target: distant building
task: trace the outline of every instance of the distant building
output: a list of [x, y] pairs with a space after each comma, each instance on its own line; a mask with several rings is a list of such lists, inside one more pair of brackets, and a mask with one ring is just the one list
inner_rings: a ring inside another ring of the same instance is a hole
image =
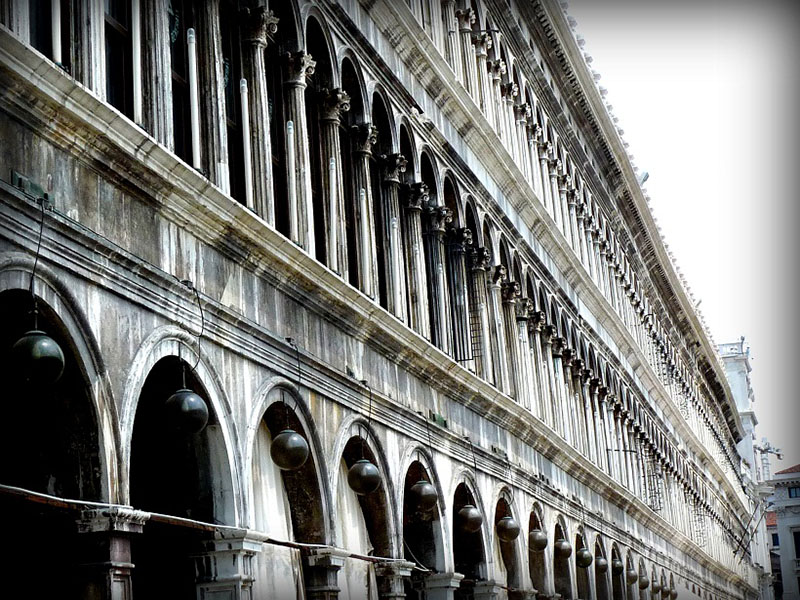
[[782, 578], [782, 596], [779, 595], [776, 586], [776, 599], [791, 600], [800, 600], [800, 463], [789, 468], [776, 472], [771, 482], [775, 488], [774, 497], [776, 521], [775, 525], [776, 529], [772, 538], [773, 546], [777, 546], [780, 557], [780, 567]]
[[770, 553], [770, 561], [773, 583], [773, 591], [775, 600], [782, 600], [782, 576], [780, 562], [780, 542], [777, 530], [777, 513], [773, 510], [766, 513], [766, 522], [768, 541]]

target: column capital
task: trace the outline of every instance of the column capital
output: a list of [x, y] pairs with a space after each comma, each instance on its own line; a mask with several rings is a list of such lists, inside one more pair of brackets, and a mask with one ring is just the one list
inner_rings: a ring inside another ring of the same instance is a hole
[[354, 143], [354, 152], [370, 156], [372, 152], [372, 146], [377, 143], [377, 139], [378, 131], [376, 127], [369, 123], [363, 123], [351, 126], [351, 133]]
[[496, 582], [491, 580], [487, 580], [485, 581], [479, 581], [475, 583], [473, 593], [475, 600], [496, 600], [500, 595], [503, 590], [502, 586]]
[[349, 111], [350, 107], [350, 97], [348, 93], [339, 88], [333, 89], [323, 89], [320, 93], [323, 99], [322, 103], [321, 120], [326, 121], [332, 121], [338, 123], [341, 117], [341, 113]]
[[519, 89], [518, 85], [514, 82], [509, 82], [501, 85], [501, 93], [503, 97], [507, 100], [512, 100], [519, 94]]
[[375, 567], [375, 572], [378, 577], [410, 577], [412, 571], [416, 565], [415, 563], [403, 560], [398, 560], [394, 561], [390, 561], [377, 563]]
[[528, 298], [524, 297], [520, 297], [516, 303], [515, 310], [516, 308], [516, 322], [527, 322], [532, 312], [533, 302]]
[[242, 33], [242, 41], [263, 48], [267, 47], [268, 42], [277, 32], [279, 20], [272, 11], [263, 6], [259, 6], [251, 8], [244, 8], [239, 11], [239, 22]]
[[532, 110], [530, 104], [526, 102], [518, 104], [514, 105], [515, 117], [518, 123], [523, 123], [527, 127], [528, 122], [532, 114]]
[[444, 233], [448, 224], [452, 222], [453, 215], [451, 209], [443, 206], [429, 206], [427, 213], [429, 219], [431, 232], [436, 233]]
[[459, 31], [463, 33], [471, 33], [472, 27], [476, 20], [476, 12], [471, 8], [464, 9], [460, 9], [456, 10], [455, 15], [458, 20]]
[[460, 585], [461, 581], [465, 575], [455, 572], [449, 573], [432, 573], [423, 579], [425, 591], [429, 591], [445, 589], [457, 589]]
[[516, 303], [521, 294], [520, 287], [520, 283], [513, 281], [506, 281], [502, 287], [503, 302], [506, 303], [512, 304]]
[[81, 516], [77, 521], [79, 533], [113, 532], [132, 533], [141, 533], [144, 525], [150, 518], [150, 513], [125, 507], [109, 507], [82, 511]]
[[486, 271], [490, 266], [491, 260], [492, 258], [491, 253], [486, 247], [481, 247], [479, 248], [474, 248], [471, 254], [471, 266], [473, 271]]
[[472, 38], [472, 42], [475, 47], [477, 57], [486, 57], [489, 49], [492, 47], [492, 38], [488, 33], [484, 32], [479, 34], [473, 34]]
[[496, 59], [488, 63], [493, 79], [497, 80], [499, 81], [506, 72], [506, 62], [502, 59]]
[[450, 231], [450, 243], [458, 248], [459, 246], [461, 251], [465, 251], [466, 247], [471, 246], [473, 242], [472, 231], [468, 228], [452, 228]]
[[286, 83], [297, 86], [306, 86], [306, 78], [314, 73], [316, 64], [311, 55], [301, 50], [301, 51], [286, 53], [286, 58], [288, 67], [287, 72], [288, 78]]
[[379, 157], [384, 171], [384, 182], [399, 185], [400, 181], [400, 173], [404, 173], [407, 167], [408, 161], [402, 154], [396, 153], [388, 155], [383, 154]]
[[548, 141], [540, 141], [538, 145], [539, 145], [540, 155], [540, 160], [544, 163], [549, 163], [549, 156], [552, 151], [552, 143]]
[[504, 265], [500, 264], [494, 266], [491, 272], [491, 277], [492, 281], [495, 285], [502, 286], [502, 284], [506, 282], [507, 278], [507, 270]]
[[423, 207], [428, 205], [429, 199], [429, 189], [426, 183], [420, 182], [414, 182], [405, 186], [404, 191], [404, 199], [406, 207], [411, 210], [421, 211]]
[[333, 548], [313, 548], [308, 551], [306, 556], [309, 566], [316, 567], [323, 567], [329, 569], [339, 570], [346, 563], [349, 553], [339, 549]]

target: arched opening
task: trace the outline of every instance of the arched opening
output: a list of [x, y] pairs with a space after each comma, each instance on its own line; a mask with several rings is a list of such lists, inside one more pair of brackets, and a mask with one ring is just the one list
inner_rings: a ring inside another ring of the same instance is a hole
[[639, 579], [639, 572], [636, 568], [631, 553], [628, 552], [626, 560], [625, 579], [625, 583], [627, 587], [627, 597], [629, 600], [633, 600], [637, 598], [639, 591], [638, 585]]
[[612, 547], [610, 571], [611, 572], [612, 590], [612, 596], [613, 600], [625, 600], [625, 569], [617, 546], [615, 543]]
[[444, 179], [443, 192], [444, 205], [452, 212], [453, 220], [446, 234], [446, 251], [447, 257], [445, 263], [449, 296], [447, 300], [450, 310], [450, 328], [452, 340], [452, 355], [455, 360], [470, 370], [474, 371], [474, 363], [472, 353], [468, 287], [469, 277], [468, 255], [471, 251], [473, 243], [472, 230], [465, 228], [460, 216], [458, 192], [452, 178], [448, 176]]
[[462, 510], [465, 506], [471, 506], [480, 511], [472, 493], [464, 482], [457, 486], [454, 494], [452, 527], [453, 535], [453, 547], [455, 571], [464, 575], [459, 587], [454, 594], [455, 600], [471, 600], [473, 596], [473, 590], [476, 582], [483, 579], [485, 570], [485, 556], [482, 532], [483, 523], [475, 530], [465, 522]]
[[[140, 510], [211, 523], [233, 524], [234, 520], [233, 497], [227, 454], [221, 424], [206, 391], [196, 376], [192, 366], [176, 356], [167, 356], [158, 361], [151, 369], [141, 389], [137, 406], [131, 442], [130, 487], [131, 505]], [[203, 541], [213, 539], [213, 532], [151, 518], [144, 529], [144, 534], [133, 538], [133, 586], [139, 595], [150, 598], [173, 597], [192, 597], [197, 594], [194, 559]], [[208, 425], [199, 433], [185, 433], [174, 428], [166, 417], [166, 401], [177, 390], [184, 387], [191, 389], [205, 401], [209, 412]]]
[[470, 234], [472, 245], [467, 251], [468, 260], [466, 269], [469, 337], [468, 344], [471, 360], [468, 364], [473, 371], [481, 378], [490, 380], [491, 376], [487, 371], [491, 363], [485, 360], [490, 349], [484, 347], [484, 341], [488, 339], [488, 332], [483, 331], [485, 325], [482, 321], [482, 314], [486, 300], [486, 275], [485, 270], [492, 260], [485, 247], [480, 247], [479, 240], [480, 231], [476, 214], [472, 203], [467, 201], [465, 212], [466, 229]]
[[348, 282], [353, 286], [363, 290], [364, 286], [359, 267], [362, 248], [361, 250], [358, 240], [358, 234], [359, 228], [355, 218], [358, 213], [359, 190], [356, 189], [353, 159], [353, 147], [355, 139], [353, 129], [363, 119], [364, 111], [360, 80], [352, 61], [347, 57], [342, 60], [341, 69], [341, 86], [343, 91], [349, 95], [350, 101], [350, 110], [344, 113], [340, 121], [339, 135], [340, 141], [340, 157], [344, 187], [345, 226], [347, 249], [347, 267], [346, 271]]
[[[439, 493], [429, 473], [420, 461], [414, 461], [408, 468], [404, 481], [403, 506], [403, 551], [405, 559], [417, 563], [432, 572], [441, 572], [444, 567], [444, 553], [442, 535], [441, 510], [438, 497], [434, 506], [428, 508], [428, 503], [432, 502], [421, 497], [419, 493], [411, 489], [420, 482], [426, 481]], [[417, 590], [424, 589], [425, 572], [415, 569], [410, 579], [405, 577], [404, 584], [407, 599], [417, 598]], [[425, 491], [429, 493], [431, 488], [426, 487]]]
[[638, 584], [639, 592], [638, 596], [639, 600], [649, 600], [650, 596], [650, 580], [647, 574], [647, 570], [643, 561], [640, 558], [638, 568], [639, 579]]
[[529, 517], [528, 542], [529, 573], [534, 590], [540, 594], [544, 594], [547, 588], [547, 571], [545, 563], [547, 540], [547, 534], [544, 527], [541, 516], [537, 509], [533, 509]]
[[572, 591], [572, 585], [570, 567], [570, 557], [572, 554], [572, 548], [568, 541], [568, 535], [561, 523], [556, 523], [554, 533], [553, 567], [555, 592], [565, 599], [570, 600], [573, 598]]
[[595, 592], [597, 600], [608, 600], [609, 593], [608, 584], [608, 578], [609, 564], [602, 545], [598, 539], [595, 545], [594, 561], [595, 575]]
[[[506, 575], [505, 582], [508, 592], [508, 600], [521, 600], [523, 596], [521, 586], [521, 580], [517, 550], [518, 537], [520, 529], [519, 524], [514, 517], [509, 503], [505, 497], [500, 497], [496, 503], [494, 518], [494, 526], [501, 563]], [[516, 525], [516, 537], [511, 538], [513, 526]], [[512, 526], [505, 525], [512, 522], [508, 519], [513, 520]]]
[[422, 230], [426, 263], [428, 306], [430, 326], [430, 341], [442, 350], [448, 348], [446, 341], [449, 331], [449, 323], [445, 323], [445, 298], [442, 294], [446, 270], [444, 258], [439, 251], [440, 237], [446, 224], [437, 210], [439, 194], [435, 172], [431, 159], [427, 153], [423, 152], [420, 159], [420, 168], [421, 180], [427, 187], [429, 195], [428, 206], [422, 206]]
[[418, 209], [414, 201], [415, 191], [412, 186], [416, 183], [415, 156], [411, 138], [405, 124], [401, 124], [399, 130], [400, 154], [407, 160], [405, 172], [400, 174], [402, 195], [402, 206], [400, 210], [400, 225], [401, 241], [405, 254], [405, 287], [408, 325], [418, 333], [423, 334], [423, 318], [424, 290], [419, 289], [418, 282], [425, 279], [420, 276], [419, 269], [424, 270], [424, 262], [417, 259], [419, 240], [415, 237], [419, 235], [415, 230]]
[[324, 185], [329, 167], [329, 157], [325, 156], [326, 144], [322, 143], [321, 119], [321, 111], [324, 110], [325, 95], [333, 86], [333, 71], [327, 39], [318, 21], [313, 17], [309, 17], [306, 23], [306, 43], [308, 52], [316, 62], [314, 73], [307, 77], [307, 86], [304, 93], [305, 99], [311, 180], [311, 187], [316, 259], [323, 264], [328, 264], [327, 247], [327, 237], [329, 218], [329, 208], [325, 200], [326, 195]]
[[[64, 370], [60, 378], [53, 384], [22, 380], [20, 365], [12, 357], [11, 348], [26, 332], [33, 329], [32, 298], [27, 290], [12, 289], [0, 292], [0, 369], [4, 381], [3, 416], [0, 422], [0, 483], [65, 498], [94, 501], [103, 501], [101, 454], [97, 414], [78, 352], [60, 318], [47, 304], [38, 299], [38, 329], [43, 331], [61, 347], [65, 359]], [[79, 539], [76, 523], [78, 512], [49, 504], [33, 502], [25, 496], [1, 493], [0, 508], [8, 516], [4, 524], [4, 532], [10, 544], [3, 553], [3, 569], [9, 575], [2, 591], [12, 597], [27, 597], [31, 592], [32, 581], [41, 597], [82, 598], [83, 594], [77, 576], [82, 558], [76, 551], [86, 540]], [[47, 577], [42, 576], [42, 564], [47, 564]]]
[[[577, 597], [583, 600], [592, 600], [592, 595], [589, 576], [589, 569], [590, 565], [586, 565], [582, 561], [585, 554], [589, 552], [586, 546], [583, 534], [579, 532], [575, 538], [576, 566], [576, 579]], [[587, 556], [591, 556], [590, 552]]]
[[[293, 470], [280, 470], [271, 458], [270, 451], [273, 440], [282, 430], [291, 429], [298, 433], [312, 446], [311, 439], [294, 409], [297, 400], [289, 390], [279, 387], [270, 391], [267, 399], [268, 407], [258, 426], [255, 438], [251, 471], [253, 491], [253, 523], [256, 530], [262, 531], [279, 540], [291, 540], [303, 543], [326, 543], [326, 531], [318, 465], [313, 450], [300, 468]], [[303, 563], [299, 550], [276, 545], [265, 544], [256, 559], [257, 569], [252, 597], [302, 597], [304, 592], [298, 589], [301, 580], [306, 587], [312, 584], [311, 568]], [[296, 575], [302, 571], [302, 578]]]
[[370, 181], [372, 189], [373, 205], [373, 228], [376, 240], [376, 254], [378, 269], [378, 299], [381, 306], [385, 309], [389, 308], [388, 297], [393, 291], [388, 288], [391, 256], [390, 252], [391, 246], [392, 224], [388, 216], [393, 212], [389, 202], [389, 195], [385, 189], [379, 161], [385, 161], [392, 153], [392, 137], [389, 113], [380, 93], [374, 92], [372, 106], [372, 124], [377, 130], [377, 141], [370, 159]]
[[269, 107], [271, 145], [272, 179], [276, 229], [286, 237], [290, 236], [290, 223], [286, 158], [287, 94], [284, 83], [286, 75], [286, 53], [298, 51], [297, 27], [292, 3], [272, 3], [271, 9], [279, 21], [276, 37], [268, 43], [265, 53], [265, 61]]
[[[386, 473], [381, 473], [381, 481], [378, 488], [373, 492], [363, 495], [356, 494], [348, 483], [348, 471], [359, 460], [366, 459], [376, 466], [380, 466], [375, 453], [361, 433], [349, 439], [345, 446], [339, 464], [337, 487], [337, 510], [334, 517], [337, 545], [353, 553], [385, 557], [392, 556], [391, 551], [390, 512], [386, 483]], [[362, 597], [372, 600], [378, 600], [378, 583], [373, 563], [349, 558], [339, 574], [340, 597]]]
[[222, 0], [219, 7], [219, 20], [221, 47], [223, 60], [224, 112], [224, 120], [227, 136], [228, 161], [230, 190], [230, 196], [242, 203], [246, 202], [244, 155], [240, 82], [243, 76], [242, 67], [241, 40], [239, 14], [239, 2], [235, 0]]

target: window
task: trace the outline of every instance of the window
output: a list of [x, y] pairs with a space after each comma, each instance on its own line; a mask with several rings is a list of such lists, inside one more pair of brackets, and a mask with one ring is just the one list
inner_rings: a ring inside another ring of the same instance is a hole
[[772, 533], [772, 546], [775, 547], [779, 547], [779, 535], [776, 533]]
[[796, 530], [792, 532], [795, 549], [795, 558], [800, 560], [800, 530]]
[[789, 494], [789, 498], [800, 498], [800, 487], [789, 487], [788, 490]]
[[72, 46], [71, 37], [72, 3], [68, 0], [61, 0], [57, 3], [50, 0], [30, 0], [29, 7], [30, 41], [31, 45], [48, 58], [69, 72], [70, 71]]
[[189, 89], [188, 56], [186, 33], [188, 29], [195, 26], [195, 21], [192, 1], [172, 0], [168, 8], [171, 57], [172, 97], [175, 154], [188, 163], [192, 161], [192, 144], [190, 118]]
[[128, 0], [106, 0], [105, 9], [105, 41], [106, 63], [106, 91], [107, 101], [127, 116], [133, 119], [133, 86], [132, 63], [132, 39], [130, 27], [131, 19], [130, 6]]

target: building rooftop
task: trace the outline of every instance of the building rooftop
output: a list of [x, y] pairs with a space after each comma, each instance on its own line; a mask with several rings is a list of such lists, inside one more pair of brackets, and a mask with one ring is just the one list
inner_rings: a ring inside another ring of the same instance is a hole
[[783, 474], [800, 473], [800, 464], [798, 464], [783, 470], [779, 471], [773, 474], [778, 475]]

